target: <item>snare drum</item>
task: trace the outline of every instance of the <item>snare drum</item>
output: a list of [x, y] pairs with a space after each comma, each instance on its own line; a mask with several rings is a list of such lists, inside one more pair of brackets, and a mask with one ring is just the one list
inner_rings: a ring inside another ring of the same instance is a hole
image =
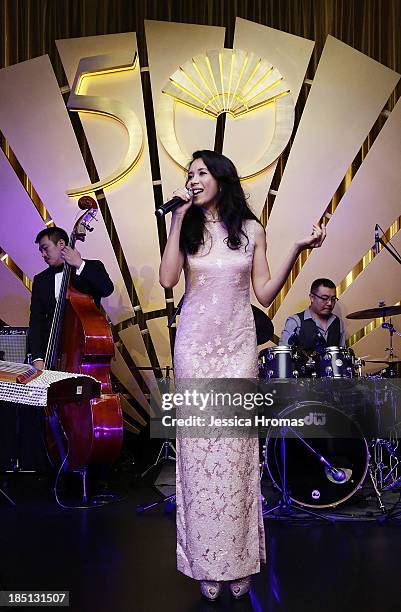
[[355, 364], [355, 354], [350, 348], [331, 346], [326, 348], [324, 353], [320, 357], [320, 377], [343, 378], [354, 378], [357, 374], [357, 370]]

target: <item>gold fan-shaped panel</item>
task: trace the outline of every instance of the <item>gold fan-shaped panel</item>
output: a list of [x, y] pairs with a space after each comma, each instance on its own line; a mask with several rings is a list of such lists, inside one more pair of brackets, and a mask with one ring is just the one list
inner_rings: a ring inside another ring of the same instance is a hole
[[172, 75], [162, 92], [179, 102], [214, 117], [218, 117], [222, 113], [230, 113], [233, 117], [238, 117], [257, 108], [273, 102], [278, 98], [289, 94], [289, 88], [280, 72], [266, 60], [253, 53], [248, 53], [240, 49], [218, 49], [196, 56], [191, 60], [186, 62]]
[[267, 60], [254, 53], [238, 49], [224, 49], [210, 50], [187, 61], [172, 74], [163, 89], [156, 110], [159, 139], [169, 156], [185, 170], [190, 160], [190, 155], [182, 149], [175, 132], [175, 108], [181, 104], [200, 112], [215, 121], [221, 113], [228, 113], [235, 119], [239, 119], [250, 112], [273, 104], [275, 121], [274, 134], [261, 156], [245, 167], [239, 169], [242, 180], [253, 177], [267, 169], [279, 156], [284, 149], [291, 135], [294, 122], [294, 104], [288, 84], [278, 69]]

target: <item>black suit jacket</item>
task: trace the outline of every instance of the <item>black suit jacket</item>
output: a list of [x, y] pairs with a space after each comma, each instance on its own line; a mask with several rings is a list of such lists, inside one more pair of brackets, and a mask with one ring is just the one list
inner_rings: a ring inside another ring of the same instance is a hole
[[[33, 281], [30, 314], [28, 341], [28, 353], [31, 353], [33, 359], [45, 357], [53, 316], [56, 304], [55, 295], [55, 270], [49, 267], [34, 277]], [[92, 296], [97, 306], [99, 307], [101, 298], [109, 296], [115, 289], [102, 262], [97, 260], [85, 260], [85, 265], [80, 275], [76, 276], [76, 268], [71, 269], [71, 285], [81, 292]]]

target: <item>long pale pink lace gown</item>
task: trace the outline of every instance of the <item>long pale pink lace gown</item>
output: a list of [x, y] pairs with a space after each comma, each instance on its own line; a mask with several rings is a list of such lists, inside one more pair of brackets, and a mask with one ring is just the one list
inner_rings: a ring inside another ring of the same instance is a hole
[[[260, 571], [260, 561], [265, 561], [265, 542], [260, 495], [258, 439], [254, 438], [239, 438], [218, 437], [214, 438], [177, 438], [177, 567], [183, 573], [198, 580], [234, 580]], [[175, 346], [174, 371], [176, 380], [183, 378], [252, 378], [257, 376], [257, 351], [255, 327], [250, 302], [250, 278], [253, 258], [256, 221], [246, 220], [243, 226], [250, 243], [243, 237], [241, 249], [233, 250], [226, 245], [227, 230], [222, 222], [213, 222], [211, 215], [207, 213], [205, 242], [196, 255], [187, 257], [185, 268], [186, 292], [179, 323]]]

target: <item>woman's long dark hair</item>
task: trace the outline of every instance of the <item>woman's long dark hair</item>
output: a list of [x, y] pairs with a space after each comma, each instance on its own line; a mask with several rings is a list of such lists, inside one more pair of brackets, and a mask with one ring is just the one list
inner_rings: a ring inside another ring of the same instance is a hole
[[[244, 194], [236, 168], [230, 159], [223, 155], [210, 150], [201, 150], [193, 153], [192, 159], [189, 166], [197, 159], [202, 159], [211, 175], [218, 181], [219, 189], [216, 206], [220, 218], [224, 223], [228, 231], [227, 246], [231, 249], [238, 249], [241, 244], [241, 235], [248, 239], [242, 228], [243, 220], [248, 219], [259, 221], [249, 208]], [[205, 216], [201, 207], [191, 206], [185, 215], [182, 226], [180, 240], [180, 248], [184, 253], [195, 254], [204, 241]]]

